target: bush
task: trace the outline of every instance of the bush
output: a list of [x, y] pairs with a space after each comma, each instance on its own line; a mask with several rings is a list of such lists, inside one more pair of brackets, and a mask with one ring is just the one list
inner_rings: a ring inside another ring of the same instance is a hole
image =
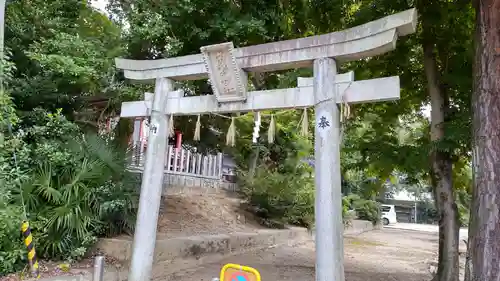
[[353, 206], [356, 211], [357, 214], [359, 219], [364, 220], [370, 221], [374, 224], [378, 224], [380, 222], [381, 216], [380, 204], [378, 202], [371, 200], [360, 199], [358, 200], [353, 201]]
[[342, 216], [345, 217], [349, 211], [349, 202], [347, 198], [347, 197], [343, 196], [345, 197], [342, 197]]
[[22, 212], [21, 208], [0, 203], [0, 222], [1, 220], [0, 229], [0, 276], [2, 276], [22, 269], [26, 264], [26, 249], [24, 245], [22, 236], [21, 234]]
[[345, 227], [351, 225], [353, 220], [356, 218], [356, 214], [355, 211], [351, 210], [351, 204], [350, 199], [348, 196], [344, 196], [343, 198], [342, 196], [342, 213], [343, 223]]
[[[73, 260], [82, 257], [95, 242], [98, 236], [108, 236], [132, 231], [134, 226], [138, 197], [138, 178], [126, 171], [126, 153], [97, 135], [84, 135], [75, 124], [67, 120], [59, 113], [51, 114], [37, 109], [28, 117], [23, 118], [14, 131], [14, 135], [4, 139], [0, 144], [0, 179], [9, 184], [1, 184], [7, 189], [3, 201], [6, 207], [0, 215], [2, 223], [9, 218], [13, 221], [20, 219], [19, 207], [25, 205], [35, 241], [38, 256], [44, 258]], [[23, 264], [24, 256], [20, 251], [24, 248], [20, 234], [20, 222], [12, 225], [4, 225], [0, 230], [0, 265], [9, 260], [9, 265], [2, 269], [2, 275], [17, 269], [16, 265]], [[19, 251], [8, 248], [14, 245], [20, 245]], [[2, 239], [10, 240], [10, 245], [3, 245]], [[2, 255], [5, 249], [10, 249], [8, 257]], [[15, 150], [17, 158], [15, 164], [12, 155]], [[12, 243], [16, 236], [20, 243]]]
[[[267, 167], [261, 167], [257, 169], [253, 179], [249, 179], [245, 173], [240, 173], [239, 177], [240, 181], [240, 185], [243, 195], [247, 202], [251, 207], [251, 211], [260, 217], [267, 221], [277, 221], [282, 224], [292, 224], [312, 228], [314, 224], [314, 206], [315, 202], [314, 197], [315, 192], [314, 179], [307, 176], [309, 173], [302, 173], [299, 165], [299, 169], [296, 173], [284, 174]], [[342, 197], [342, 209], [343, 221], [345, 226], [349, 225], [353, 217], [349, 211], [350, 202], [347, 197]], [[265, 223], [268, 225], [273, 225], [273, 223]]]
[[257, 169], [253, 179], [249, 179], [246, 173], [240, 173], [239, 177], [241, 190], [244, 197], [254, 213], [265, 220], [276, 220], [282, 223], [294, 224], [308, 227], [312, 226], [314, 219], [314, 186], [311, 179], [306, 177], [290, 174], [282, 174], [267, 168], [262, 167]]
[[346, 201], [347, 205], [348, 203], [349, 209], [355, 209], [355, 202], [360, 201], [361, 199], [361, 197], [356, 194], [351, 194], [349, 195], [344, 197], [347, 202]]
[[21, 269], [26, 265], [26, 251], [21, 234], [22, 210], [19, 206], [8, 204], [12, 199], [11, 189], [18, 187], [17, 183], [20, 179], [21, 172], [11, 164], [12, 160], [11, 146], [6, 146], [6, 143], [10, 143], [8, 140], [8, 133], [13, 124], [17, 123], [18, 119], [10, 97], [4, 92], [0, 92], [0, 188], [0, 276], [2, 276]]
[[78, 259], [95, 243], [97, 235], [105, 236], [112, 235], [131, 230], [134, 226], [137, 195], [137, 182], [125, 172], [125, 163], [119, 163], [124, 156], [116, 152], [99, 137], [91, 135], [81, 140], [81, 144], [70, 143], [65, 153], [69, 153], [71, 158], [62, 163], [66, 166], [54, 166], [51, 161], [39, 161], [39, 168], [32, 174], [32, 178], [23, 185], [23, 195], [27, 208], [31, 213], [36, 214], [34, 221], [38, 222], [36, 231], [39, 235], [39, 255], [43, 257], [66, 259]]

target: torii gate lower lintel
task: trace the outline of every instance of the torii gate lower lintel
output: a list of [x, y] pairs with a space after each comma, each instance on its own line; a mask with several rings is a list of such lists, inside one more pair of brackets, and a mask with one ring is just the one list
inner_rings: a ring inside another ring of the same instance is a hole
[[[155, 128], [149, 135], [143, 179], [129, 277], [129, 281], [150, 281], [156, 237], [156, 229], [162, 188], [168, 120], [167, 115], [190, 115], [216, 112], [220, 113], [254, 111], [269, 109], [297, 108], [314, 106], [316, 115], [315, 130], [315, 174], [316, 196], [315, 208], [316, 230], [316, 281], [344, 281], [343, 254], [343, 234], [340, 165], [340, 128], [338, 102], [357, 103], [399, 99], [399, 77], [391, 77], [353, 82], [353, 73], [337, 74], [336, 58], [344, 61], [358, 59], [392, 50], [395, 46], [397, 35], [405, 35], [414, 32], [417, 18], [415, 9], [411, 9], [361, 26], [335, 33], [235, 49], [230, 42], [201, 48], [203, 54], [153, 61], [143, 61], [117, 60], [117, 67], [125, 70], [126, 77], [139, 80], [156, 79], [155, 94], [147, 96], [144, 101], [123, 103], [121, 117], [134, 117], [151, 116], [151, 128]], [[311, 60], [315, 77], [299, 79], [297, 88], [246, 92], [246, 71], [253, 70], [264, 71], [305, 66]], [[181, 91], [173, 91], [173, 79], [203, 79], [208, 75], [215, 95], [191, 97], [182, 97]]]
[[[215, 113], [224, 113], [258, 111], [273, 109], [278, 109], [301, 108], [314, 106], [314, 89], [311, 78], [301, 78], [298, 82], [298, 88], [291, 88], [271, 90], [255, 91], [248, 92], [246, 103], [219, 103], [214, 95], [183, 97], [182, 91], [178, 90], [173, 92], [168, 95], [166, 104], [163, 109], [165, 114], [169, 115], [172, 114], [176, 116], [201, 114], [210, 112]], [[344, 80], [339, 81], [338, 77], [342, 77], [346, 74], [341, 74], [336, 77], [335, 85], [339, 93], [345, 93], [345, 99], [342, 101], [351, 104], [396, 100], [399, 99], [399, 76], [397, 76], [349, 82]], [[124, 118], [141, 117], [145, 117], [150, 115], [149, 109], [152, 107], [152, 99], [147, 92], [148, 96], [142, 101], [122, 102], [120, 117]], [[341, 103], [341, 96], [336, 102]]]

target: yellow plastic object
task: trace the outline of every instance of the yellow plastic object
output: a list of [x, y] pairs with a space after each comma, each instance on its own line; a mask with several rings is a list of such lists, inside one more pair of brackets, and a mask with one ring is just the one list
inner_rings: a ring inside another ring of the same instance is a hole
[[261, 277], [259, 272], [255, 269], [251, 267], [234, 264], [227, 264], [221, 269], [220, 276], [220, 281], [261, 281]]

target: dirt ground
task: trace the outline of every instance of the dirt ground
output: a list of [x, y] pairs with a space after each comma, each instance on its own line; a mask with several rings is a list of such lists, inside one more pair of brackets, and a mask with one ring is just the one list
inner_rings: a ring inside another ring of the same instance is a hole
[[[429, 262], [433, 260], [437, 252], [437, 236], [432, 233], [426, 233], [393, 229], [384, 229], [365, 233], [358, 236], [345, 238], [345, 272], [347, 281], [419, 281], [430, 280]], [[276, 281], [288, 280], [295, 281], [303, 281], [314, 280], [315, 265], [314, 244], [313, 240], [294, 246], [282, 246], [257, 252], [237, 255], [216, 263], [206, 264], [200, 267], [173, 273], [166, 280], [185, 281], [191, 280], [210, 281], [217, 276], [222, 266], [227, 263], [236, 263], [251, 266], [260, 271], [263, 281], [271, 280]]]
[[167, 195], [163, 200], [160, 208], [160, 212], [158, 224], [158, 238], [169, 238], [181, 236], [189, 236], [207, 234], [214, 234], [238, 232], [252, 232], [264, 228], [253, 219], [253, 215], [243, 210], [240, 205], [241, 200], [234, 194], [225, 191], [211, 192], [204, 192], [193, 189], [188, 192]]
[[[192, 187], [184, 189], [182, 192], [174, 192], [162, 197], [158, 222], [157, 239], [166, 239], [178, 237], [201, 235], [211, 235], [224, 233], [245, 232], [253, 232], [265, 228], [257, 222], [252, 214], [242, 209], [241, 204], [241, 199], [234, 193], [221, 190], [210, 190]], [[132, 237], [127, 235], [122, 235], [114, 238], [123, 239], [132, 239]]]

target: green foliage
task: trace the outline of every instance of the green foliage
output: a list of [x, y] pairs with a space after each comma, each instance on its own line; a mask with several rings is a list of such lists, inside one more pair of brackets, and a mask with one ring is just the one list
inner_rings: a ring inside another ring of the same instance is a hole
[[472, 198], [472, 169], [471, 162], [467, 159], [462, 158], [457, 161], [453, 167], [454, 193], [455, 197], [455, 201], [457, 205], [459, 214], [459, 221], [462, 227], [467, 227], [469, 223], [470, 211], [470, 206]]
[[18, 186], [21, 174], [18, 169], [11, 165], [12, 157], [11, 150], [6, 150], [6, 144], [11, 143], [9, 139], [9, 129], [19, 121], [15, 111], [14, 105], [9, 95], [4, 91], [0, 91], [0, 188], [0, 276], [22, 269], [26, 263], [26, 251], [21, 234], [22, 210], [21, 206], [8, 204], [12, 201], [12, 189]]
[[342, 199], [342, 211], [343, 217], [345, 217], [349, 210], [351, 204], [350, 201], [347, 196], [343, 196]]
[[[237, 149], [231, 148], [226, 149], [234, 158], [240, 168], [239, 177], [243, 195], [258, 215], [267, 220], [276, 220], [286, 224], [292, 224], [312, 227], [314, 223], [314, 188], [313, 169], [304, 161], [305, 157], [310, 157], [312, 148], [310, 142], [298, 135], [298, 130], [300, 115], [295, 111], [290, 111], [275, 116], [277, 132], [275, 144], [265, 144], [261, 141], [257, 144], [252, 144], [253, 115], [249, 114], [237, 119], [238, 137], [236, 145]], [[247, 172], [250, 168], [253, 157], [259, 157], [256, 159], [257, 167], [253, 177]], [[262, 130], [260, 140], [267, 139], [266, 131]], [[267, 123], [262, 125], [267, 128]], [[268, 121], [268, 117], [264, 122]]]
[[364, 220], [370, 221], [374, 224], [379, 224], [381, 217], [381, 213], [380, 204], [373, 200], [362, 199], [361, 197], [355, 194], [351, 194], [351, 195], [344, 197], [346, 202], [351, 208], [355, 210], [357, 215], [359, 219]]
[[[73, 124], [68, 122], [60, 115], [47, 114], [47, 126], [33, 126], [33, 130], [29, 132], [28, 137], [37, 141], [33, 151], [43, 157], [34, 157], [34, 161], [38, 164], [38, 168], [31, 179], [23, 184], [24, 198], [27, 209], [30, 213], [37, 214], [36, 221], [40, 221], [43, 228], [39, 250], [41, 256], [67, 258], [69, 252], [71, 258], [79, 258], [74, 256], [75, 249], [82, 252], [95, 242], [95, 235], [99, 234], [104, 235], [120, 233], [124, 230], [130, 230], [133, 226], [136, 195], [137, 182], [125, 171], [125, 160], [126, 154], [122, 151], [116, 151], [102, 139], [94, 135], [75, 136]], [[53, 136], [49, 143], [44, 136]]]
[[345, 227], [348, 226], [350, 226], [352, 222], [352, 220], [357, 218], [355, 210], [351, 210], [351, 201], [348, 196], [343, 196], [342, 199], [342, 213], [343, 223]]
[[[303, 170], [308, 168], [304, 167], [299, 167], [295, 173], [280, 173], [275, 170], [271, 170], [267, 167], [261, 167], [256, 170], [255, 178], [251, 179], [245, 174], [240, 175], [242, 191], [243, 196], [251, 207], [250, 210], [266, 221], [277, 221], [283, 224], [292, 224], [312, 228], [314, 225], [314, 179], [309, 176], [308, 172]], [[348, 226], [355, 217], [349, 209], [352, 204], [350, 197], [342, 197], [342, 213], [344, 225]]]
[[424, 201], [423, 202], [419, 202], [418, 207], [418, 220], [420, 223], [431, 224], [435, 224], [437, 223], [439, 218], [438, 215], [434, 202]]
[[366, 200], [362, 199], [354, 202], [354, 207], [358, 215], [359, 219], [371, 221], [374, 225], [375, 224], [379, 223], [381, 216], [380, 205], [378, 202], [371, 200]]
[[362, 199], [361, 198], [358, 194], [350, 194], [348, 195], [343, 197], [343, 200], [346, 202], [347, 206], [351, 209], [355, 209], [355, 202], [356, 202]]
[[15, 111], [14, 105], [10, 96], [4, 91], [0, 93], [0, 130], [3, 132], [7, 132], [8, 130], [9, 125], [15, 124], [18, 122], [18, 118]]
[[[126, 152], [118, 149], [101, 137], [91, 134], [83, 134], [75, 124], [67, 120], [59, 111], [52, 114], [42, 110], [36, 110], [29, 115], [24, 117], [14, 131], [14, 135], [3, 142], [0, 160], [0, 179], [11, 184], [5, 186], [8, 196], [3, 195], [3, 201], [6, 207], [2, 216], [12, 218], [13, 225], [21, 220], [21, 207], [24, 207], [31, 223], [38, 256], [43, 258], [60, 259], [80, 259], [96, 241], [97, 236], [109, 236], [131, 231], [134, 226], [138, 195], [138, 182], [136, 177], [126, 171]], [[11, 243], [22, 245], [18, 223], [16, 228], [7, 224], [0, 231], [0, 237], [7, 237], [14, 241], [13, 237], [18, 237], [19, 243]], [[22, 261], [12, 256], [16, 251], [9, 255], [13, 266]], [[8, 154], [16, 151], [16, 163]], [[12, 210], [18, 210], [15, 214]], [[16, 269], [12, 267], [8, 271]]]
[[[241, 172], [239, 176], [242, 193], [247, 202], [246, 203], [251, 206], [250, 210], [265, 220], [267, 225], [273, 225], [266, 222], [269, 221], [277, 221], [283, 224], [292, 224], [312, 228], [314, 225], [314, 206], [315, 202], [314, 197], [314, 180], [311, 175], [311, 168], [302, 161], [298, 161], [291, 156], [283, 165], [289, 168], [294, 167], [294, 171], [285, 171], [267, 166], [262, 166], [256, 169], [254, 177], [250, 178], [247, 173]], [[375, 223], [380, 219], [380, 213], [378, 204], [373, 201], [360, 199], [359, 196], [353, 195], [342, 197], [342, 213], [344, 225], [348, 226], [355, 217], [355, 213], [349, 210], [351, 207], [358, 208], [362, 215], [361, 219], [371, 220]]]
[[297, 172], [292, 174], [279, 173], [276, 169], [271, 169], [268, 167], [259, 167], [256, 171], [254, 178], [250, 178], [247, 174], [243, 173], [240, 176], [240, 185], [243, 196], [252, 207], [252, 211], [265, 220], [276, 220], [286, 224], [294, 224], [308, 227], [312, 227], [314, 220], [314, 187], [313, 180], [299, 171], [303, 168], [297, 167]]
[[22, 269], [26, 264], [26, 251], [21, 234], [22, 212], [21, 207], [8, 205], [4, 202], [0, 202], [0, 221], [2, 222], [0, 225], [0, 276]]
[[[5, 46], [13, 53], [9, 60], [15, 67], [11, 74], [6, 80], [9, 84], [9, 91], [15, 101], [18, 110], [28, 112], [37, 107], [41, 107], [52, 112], [61, 107], [66, 116], [83, 124], [95, 126], [95, 121], [100, 118], [102, 112], [110, 113], [120, 106], [121, 99], [129, 99], [130, 89], [134, 86], [127, 86], [116, 79], [116, 70], [114, 66], [114, 58], [125, 52], [121, 37], [121, 28], [106, 16], [92, 8], [89, 1], [73, 0], [63, 1], [21, 0], [11, 2], [7, 5], [6, 18]], [[104, 108], [92, 106], [94, 100], [108, 102]], [[136, 92], [133, 98], [137, 98]]]

